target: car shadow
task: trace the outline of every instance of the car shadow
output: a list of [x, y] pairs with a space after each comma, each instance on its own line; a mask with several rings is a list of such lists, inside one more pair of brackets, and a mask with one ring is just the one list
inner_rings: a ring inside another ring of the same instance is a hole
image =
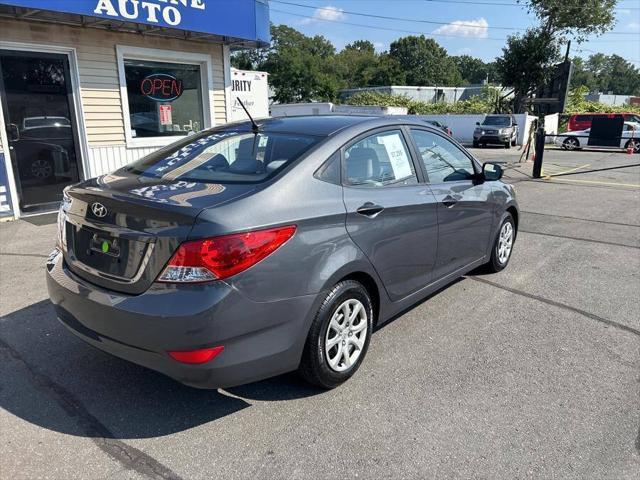
[[2, 378], [0, 389], [0, 407], [13, 415], [42, 428], [76, 436], [131, 439], [163, 436], [187, 430], [231, 415], [251, 406], [250, 400], [290, 400], [319, 394], [324, 391], [306, 385], [292, 373], [271, 379], [225, 390], [200, 390], [185, 386], [163, 375], [109, 355], [93, 348], [75, 337], [58, 322], [49, 300], [44, 300], [0, 318], [0, 374]]

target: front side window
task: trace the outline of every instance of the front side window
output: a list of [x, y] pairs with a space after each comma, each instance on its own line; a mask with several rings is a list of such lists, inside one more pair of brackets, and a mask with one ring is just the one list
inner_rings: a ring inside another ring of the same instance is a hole
[[204, 123], [201, 69], [200, 65], [185, 64], [129, 59], [124, 58], [124, 63], [131, 138], [184, 136], [201, 130], [205, 127]]
[[475, 172], [471, 159], [461, 151], [458, 147], [448, 140], [438, 135], [425, 131], [412, 129], [411, 132], [423, 162], [430, 183], [440, 183], [452, 181], [466, 180], [473, 179]]
[[354, 186], [379, 187], [390, 185], [396, 185], [417, 184], [417, 179], [409, 152], [400, 130], [394, 130], [373, 135], [366, 138], [349, 147], [345, 152], [345, 161], [344, 176], [345, 184]]
[[262, 132], [258, 133], [231, 131], [219, 131], [202, 133], [166, 147], [143, 158], [125, 167], [128, 172], [144, 177], [156, 178], [169, 181], [179, 180], [212, 183], [253, 183], [263, 181], [297, 159], [305, 152], [320, 141], [320, 137], [292, 134]]

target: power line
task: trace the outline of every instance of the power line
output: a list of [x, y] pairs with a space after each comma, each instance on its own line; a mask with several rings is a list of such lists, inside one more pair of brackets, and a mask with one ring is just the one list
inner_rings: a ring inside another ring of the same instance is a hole
[[[453, 4], [459, 4], [482, 5], [492, 6], [511, 7], [527, 8], [527, 4], [516, 2], [515, 3], [509, 2], [492, 2], [464, 0], [404, 0], [402, 1], [438, 3]], [[640, 10], [640, 7], [629, 7], [622, 5], [617, 5], [619, 6], [613, 10]], [[375, 1], [379, 2], [383, 1], [387, 2], [390, 0], [363, 0], [368, 2]], [[333, 0], [334, 2], [345, 1], [356, 1], [354, 0]], [[324, 0], [317, 0], [322, 1]]]
[[[449, 37], [458, 38], [470, 38], [467, 36], [455, 35], [449, 34], [433, 33], [421, 31], [416, 31], [392, 28], [356, 23], [337, 20], [318, 18], [312, 16], [304, 15], [278, 9], [270, 8], [270, 11], [294, 16], [317, 21], [326, 22], [372, 29], [376, 30], [396, 32], [397, 33], [404, 33], [417, 35]], [[503, 42], [506, 38], [499, 38], [483, 37], [482, 40], [491, 40]]]
[[[367, 28], [375, 30], [409, 34], [441, 37], [460, 38], [470, 38], [470, 36], [439, 33], [435, 33], [394, 28], [359, 23], [349, 22], [333, 19], [320, 18], [312, 16], [300, 14], [284, 10], [270, 8], [270, 11], [297, 17], [316, 21], [325, 22], [358, 27]], [[615, 41], [597, 40], [589, 40], [589, 42], [600, 43], [623, 43], [628, 44], [628, 41]], [[504, 42], [507, 38], [485, 37], [481, 37], [478, 39]]]
[[[280, 0], [271, 0], [271, 3], [275, 3], [309, 9], [316, 11], [325, 11], [333, 13], [337, 11], [344, 14], [378, 19], [418, 23], [438, 25], [450, 25], [452, 22], [442, 22], [419, 19], [396, 17], [359, 12], [349, 11], [341, 9], [337, 10], [330, 7], [316, 7], [309, 5]], [[487, 29], [515, 31], [521, 31], [527, 28], [527, 27], [484, 26], [456, 21], [453, 25], [458, 26], [479, 29]], [[608, 32], [605, 34], [630, 35], [637, 35], [637, 32]], [[432, 0], [424, 0], [427, 1], [434, 1]]]

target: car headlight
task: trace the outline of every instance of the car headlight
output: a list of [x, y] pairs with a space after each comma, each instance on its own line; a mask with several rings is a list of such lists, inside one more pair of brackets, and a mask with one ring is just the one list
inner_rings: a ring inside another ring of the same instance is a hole
[[503, 135], [508, 133], [508, 129], [504, 128], [503, 128], [499, 130], [499, 133]]

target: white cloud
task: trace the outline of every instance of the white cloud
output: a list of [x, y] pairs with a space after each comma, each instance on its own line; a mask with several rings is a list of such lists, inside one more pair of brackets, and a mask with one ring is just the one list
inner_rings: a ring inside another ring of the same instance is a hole
[[433, 33], [438, 34], [452, 35], [464, 37], [483, 38], [488, 38], [488, 29], [489, 25], [486, 19], [482, 18], [475, 20], [457, 20], [436, 29]]
[[631, 23], [627, 24], [627, 28], [634, 30], [636, 30], [640, 29], [640, 23], [638, 22], [629, 22]]
[[343, 9], [338, 8], [333, 6], [328, 6], [324, 7], [318, 8], [314, 11], [312, 18], [305, 19], [300, 22], [303, 24], [309, 24], [313, 23], [317, 21], [340, 21], [344, 19], [345, 15]]

